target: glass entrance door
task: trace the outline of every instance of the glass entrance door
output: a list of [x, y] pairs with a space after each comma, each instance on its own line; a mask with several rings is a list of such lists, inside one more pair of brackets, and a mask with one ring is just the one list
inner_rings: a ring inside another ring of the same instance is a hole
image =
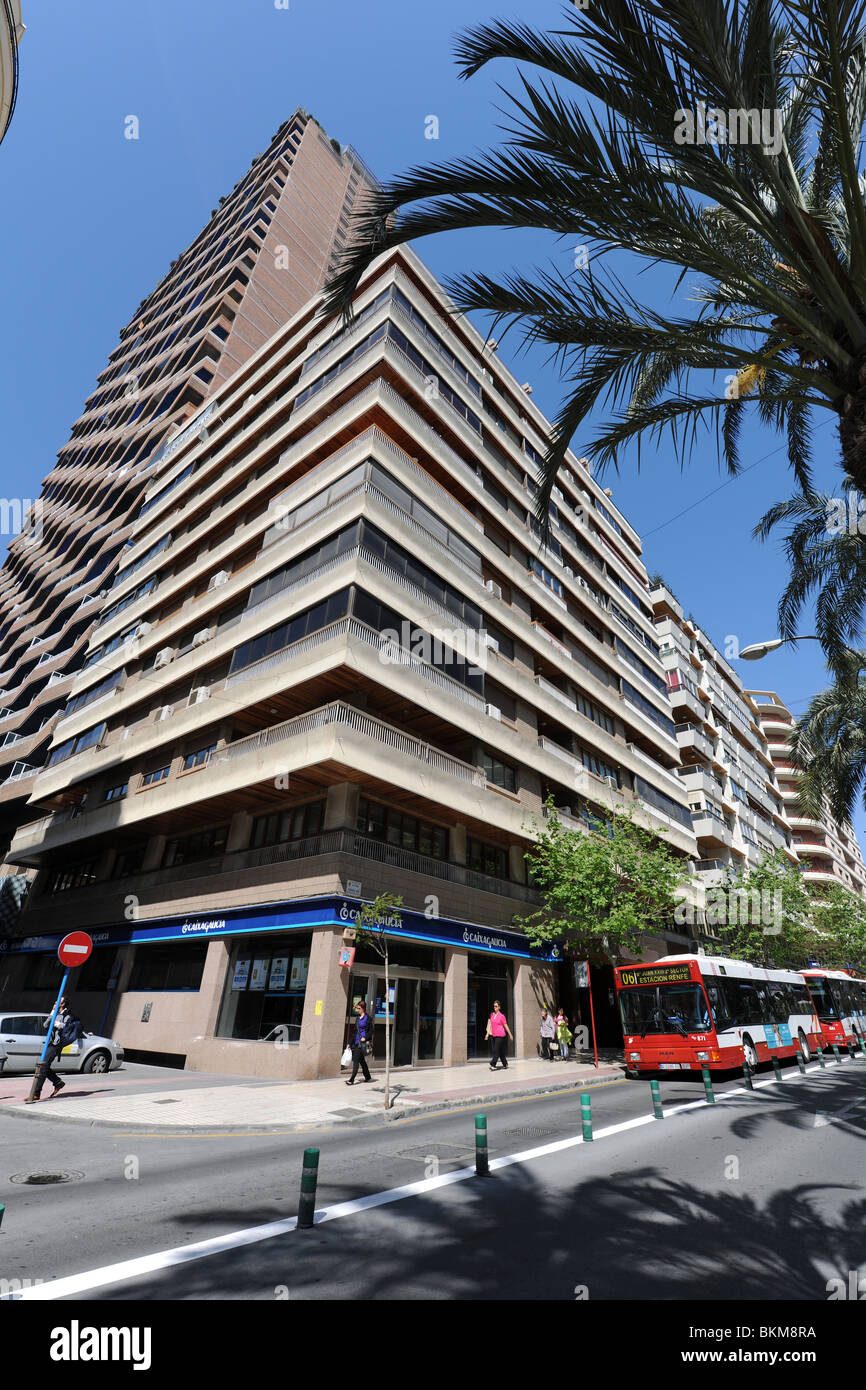
[[397, 983], [397, 992], [393, 1020], [392, 1065], [396, 1067], [414, 1065], [417, 1029], [417, 1011], [418, 981], [413, 979], [400, 979]]

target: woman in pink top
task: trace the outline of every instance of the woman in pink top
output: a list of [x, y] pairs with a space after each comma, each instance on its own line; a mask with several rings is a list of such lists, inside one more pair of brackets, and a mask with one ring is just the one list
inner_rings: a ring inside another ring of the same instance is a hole
[[492, 1040], [492, 1057], [490, 1065], [490, 1070], [496, 1070], [497, 1059], [502, 1062], [502, 1069], [509, 1069], [505, 1056], [506, 1034], [513, 1042], [513, 1038], [504, 1015], [501, 1011], [499, 1001], [494, 1001], [493, 1009], [488, 1022], [486, 1036]]

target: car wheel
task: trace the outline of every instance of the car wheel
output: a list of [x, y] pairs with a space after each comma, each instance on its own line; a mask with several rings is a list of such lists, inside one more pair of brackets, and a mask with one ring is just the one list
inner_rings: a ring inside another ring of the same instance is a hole
[[811, 1061], [811, 1051], [809, 1043], [802, 1029], [799, 1032], [799, 1045], [801, 1054], [805, 1062]]
[[751, 1039], [748, 1036], [743, 1038], [743, 1047], [744, 1061], [753, 1071], [757, 1069], [759, 1061], [756, 1049]]
[[86, 1073], [104, 1073], [109, 1070], [111, 1062], [110, 1054], [105, 1049], [100, 1049], [88, 1056], [81, 1070]]

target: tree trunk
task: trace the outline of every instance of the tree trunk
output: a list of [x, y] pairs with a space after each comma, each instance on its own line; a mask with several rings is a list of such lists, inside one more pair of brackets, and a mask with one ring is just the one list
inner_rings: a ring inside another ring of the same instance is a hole
[[861, 494], [866, 496], [866, 364], [861, 364], [859, 371], [848, 384], [849, 393], [843, 399], [840, 414], [839, 431], [844, 467]]
[[384, 963], [385, 981], [385, 1007], [386, 1029], [385, 1081], [385, 1110], [390, 1110], [390, 1001], [389, 978], [389, 964], [388, 955], [386, 950]]

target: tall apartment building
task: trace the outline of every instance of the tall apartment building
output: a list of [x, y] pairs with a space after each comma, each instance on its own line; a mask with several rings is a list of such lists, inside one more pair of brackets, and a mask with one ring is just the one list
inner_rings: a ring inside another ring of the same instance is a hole
[[[147, 487], [185, 443], [184, 422], [197, 412], [196, 432], [207, 430], [208, 415], [201, 404], [320, 288], [344, 238], [350, 212], [371, 178], [355, 152], [329, 139], [317, 122], [300, 109], [279, 128], [270, 145], [213, 213], [207, 225], [132, 316], [48, 477], [22, 531], [13, 540], [0, 574], [0, 863], [22, 814], [86, 650], [89, 636], [116, 572], [125, 568], [133, 522]], [[0, 882], [0, 912], [11, 896], [3, 890], [21, 883], [9, 875]]]
[[2, 14], [0, 14], [0, 143], [4, 138], [13, 114], [16, 102], [18, 85], [18, 46], [25, 29], [22, 19], [21, 5], [20, 0], [2, 0]]
[[676, 773], [687, 798], [698, 849], [696, 876], [706, 887], [717, 885], [727, 870], [755, 866], [766, 852], [784, 851], [795, 861], [792, 838], [768, 740], [760, 725], [758, 712], [737, 674], [692, 618], [686, 618], [679, 600], [661, 583], [652, 592], [656, 634], [660, 645], [682, 762]]
[[836, 883], [866, 897], [866, 872], [862, 852], [851, 824], [837, 822], [826, 806], [820, 821], [807, 816], [801, 806], [797, 772], [791, 760], [789, 738], [796, 720], [776, 691], [747, 691], [755, 706], [775, 766], [788, 820], [792, 828], [794, 851], [803, 868], [804, 878], [818, 895], [822, 887]]
[[[523, 859], [549, 796], [568, 823], [583, 829], [600, 809], [627, 806], [685, 859], [697, 853], [640, 540], [577, 457], [569, 455], [551, 506], [551, 543], [542, 549], [531, 509], [550, 424], [466, 319], [453, 316], [437, 282], [413, 253], [402, 248], [379, 260], [360, 282], [351, 326], [321, 320], [316, 295], [223, 383], [209, 383], [209, 398], [149, 477], [149, 488], [33, 791], [32, 807], [50, 811], [18, 829], [9, 858], [39, 873], [23, 920], [28, 937], [6, 944], [6, 998], [47, 1002], [54, 976], [58, 908], [65, 928], [87, 927], [98, 944], [77, 985], [80, 1011], [112, 1028], [130, 1055], [183, 1057], [191, 1067], [304, 1077], [334, 1071], [351, 1002], [362, 995], [385, 1011], [381, 961], [360, 945], [349, 972], [337, 957], [361, 903], [387, 891], [403, 896], [403, 917], [390, 923], [394, 1064], [453, 1063], [481, 1054], [491, 999], [504, 1002], [521, 1056], [536, 1049], [539, 998], [556, 998], [555, 958], [531, 950], [513, 920], [537, 901]], [[688, 940], [664, 922], [647, 952], [661, 954]]]

